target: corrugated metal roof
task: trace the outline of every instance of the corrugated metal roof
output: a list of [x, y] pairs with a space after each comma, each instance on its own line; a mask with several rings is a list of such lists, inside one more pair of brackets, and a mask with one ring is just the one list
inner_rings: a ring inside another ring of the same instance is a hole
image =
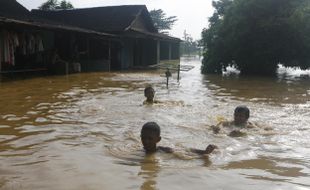
[[156, 39], [171, 41], [176, 41], [180, 42], [181, 40], [178, 38], [170, 36], [165, 34], [159, 33], [154, 33], [148, 32], [141, 30], [136, 29], [132, 29], [129, 31], [143, 35], [147, 37], [150, 37]]
[[4, 17], [0, 17], [0, 23], [13, 24], [25, 25], [27, 26], [36, 27], [44, 29], [59, 30], [63, 30], [79, 32], [84, 33], [93, 34], [101, 36], [112, 37], [118, 37], [115, 35], [109, 34], [95, 31], [81, 28], [65, 25], [58, 25], [46, 23], [35, 22], [20, 20], [9, 18]]
[[[131, 5], [115, 6], [99, 7], [78, 9], [46, 11], [36, 10], [29, 11], [15, 0], [0, 0], [0, 22], [4, 23], [21, 24], [42, 28], [56, 30], [66, 30], [112, 37], [119, 37], [118, 34], [130, 33], [131, 34], [135, 33], [147, 37], [151, 37], [157, 39], [175, 41], [180, 41], [180, 39], [165, 35], [158, 32], [154, 25], [147, 9], [145, 5]], [[147, 31], [131, 27], [138, 17], [143, 18]]]
[[5, 17], [7, 17], [17, 19], [21, 19], [26, 20], [24, 19], [29, 19], [31, 18], [31, 14], [30, 11], [29, 11], [15, 0], [0, 0], [0, 16]]
[[144, 11], [144, 14], [142, 14], [145, 18], [148, 29], [153, 32], [157, 32], [157, 30], [154, 26], [145, 5], [125, 5], [121, 6], [116, 6], [100, 7], [77, 9], [48, 11], [36, 10], [31, 11], [33, 15], [55, 21], [60, 22], [67, 24], [81, 27], [103, 32], [120, 33], [126, 31], [140, 14]]

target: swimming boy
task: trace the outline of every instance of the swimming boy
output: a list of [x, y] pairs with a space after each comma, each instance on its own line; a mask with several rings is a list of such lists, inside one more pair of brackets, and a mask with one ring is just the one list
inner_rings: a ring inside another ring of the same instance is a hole
[[[157, 146], [157, 144], [161, 139], [160, 132], [160, 128], [158, 124], [154, 122], [148, 122], [144, 124], [141, 130], [141, 135], [140, 135], [143, 146], [144, 149], [147, 154], [152, 153], [159, 151], [162, 151], [168, 153], [172, 153], [173, 151], [173, 149], [169, 147], [167, 147]], [[214, 145], [210, 145], [204, 150], [194, 149], [190, 149], [191, 152], [199, 154], [209, 154], [216, 148], [218, 148]]]
[[144, 104], [148, 104], [159, 103], [158, 101], [154, 100], [155, 92], [154, 87], [153, 89], [150, 85], [148, 88], [147, 86], [144, 90], [144, 95], [146, 98], [146, 100], [142, 103]]
[[220, 129], [220, 126], [227, 127], [234, 129], [234, 130], [229, 133], [229, 136], [243, 136], [246, 134], [242, 132], [239, 130], [246, 128], [253, 128], [256, 126], [247, 120], [250, 118], [250, 111], [248, 107], [244, 106], [237, 106], [234, 111], [234, 119], [233, 121], [229, 121], [221, 122], [215, 126], [211, 126], [211, 128], [214, 132], [215, 133], [219, 133]]

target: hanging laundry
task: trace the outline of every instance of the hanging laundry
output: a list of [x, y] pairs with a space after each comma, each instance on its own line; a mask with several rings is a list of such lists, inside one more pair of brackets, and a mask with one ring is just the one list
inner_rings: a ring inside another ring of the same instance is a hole
[[15, 49], [17, 47], [19, 47], [19, 42], [18, 35], [15, 33], [13, 33], [13, 37], [14, 45]]
[[41, 37], [42, 36], [37, 36], [38, 50], [40, 52], [44, 51], [43, 41]]
[[31, 34], [27, 34], [27, 43], [26, 41], [27, 45], [27, 54], [31, 54], [35, 53], [35, 39], [33, 35]]
[[38, 34], [34, 34], [25, 32], [21, 33], [18, 33], [14, 31], [0, 30], [0, 67], [1, 67], [5, 64], [15, 66], [16, 62], [16, 56], [19, 55], [27, 55], [36, 54], [37, 62], [42, 62], [42, 53], [44, 50], [43, 42], [42, 37]]
[[40, 52], [44, 51], [42, 40], [41, 36], [37, 34], [35, 37], [35, 50], [36, 52]]

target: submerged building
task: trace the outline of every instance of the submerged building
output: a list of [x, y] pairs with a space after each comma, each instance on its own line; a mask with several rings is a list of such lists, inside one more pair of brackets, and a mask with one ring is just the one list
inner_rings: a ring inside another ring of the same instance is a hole
[[113, 6], [66, 10], [47, 11], [37, 10], [29, 11], [14, 0], [0, 0], [0, 73], [47, 70], [47, 72], [59, 74], [88, 71], [100, 71], [121, 70], [139, 67], [146, 67], [150, 65], [157, 64], [164, 60], [178, 60], [180, 39], [159, 33], [154, 26], [146, 6], [142, 5]]

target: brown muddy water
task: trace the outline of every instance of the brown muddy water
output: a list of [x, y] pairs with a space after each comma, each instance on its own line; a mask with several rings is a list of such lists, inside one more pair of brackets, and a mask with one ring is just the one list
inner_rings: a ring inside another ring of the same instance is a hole
[[[188, 60], [182, 59], [181, 63], [196, 66], [193, 70], [181, 73], [181, 79], [178, 84], [175, 73], [168, 90], [165, 85], [164, 71], [108, 73], [87, 73], [64, 76], [44, 77], [0, 83], [0, 189], [17, 190], [41, 189], [46, 190], [83, 190], [87, 189], [98, 190], [140, 189], [144, 190], [167, 189], [171, 190], [178, 189], [274, 189], [301, 190], [310, 189], [310, 125], [310, 81], [308, 77], [296, 77], [283, 74], [277, 78], [240, 77], [231, 75], [221, 76], [200, 74], [200, 60]], [[223, 134], [219, 135], [212, 134], [208, 127], [224, 119], [231, 120], [234, 107], [241, 104], [247, 105], [251, 110], [251, 120], [262, 126], [273, 127], [271, 131], [260, 130], [248, 131], [248, 136], [233, 138]], [[159, 144], [177, 149], [174, 154], [157, 153], [146, 157], [142, 150], [139, 135], [141, 127], [146, 121], [155, 121], [162, 127], [162, 140]], [[208, 158], [187, 153], [185, 149], [190, 147], [203, 149], [210, 143], [217, 144], [220, 149]], [[142, 105], [144, 87], [151, 84], [155, 87], [156, 99], [162, 101], [161, 105]]]

